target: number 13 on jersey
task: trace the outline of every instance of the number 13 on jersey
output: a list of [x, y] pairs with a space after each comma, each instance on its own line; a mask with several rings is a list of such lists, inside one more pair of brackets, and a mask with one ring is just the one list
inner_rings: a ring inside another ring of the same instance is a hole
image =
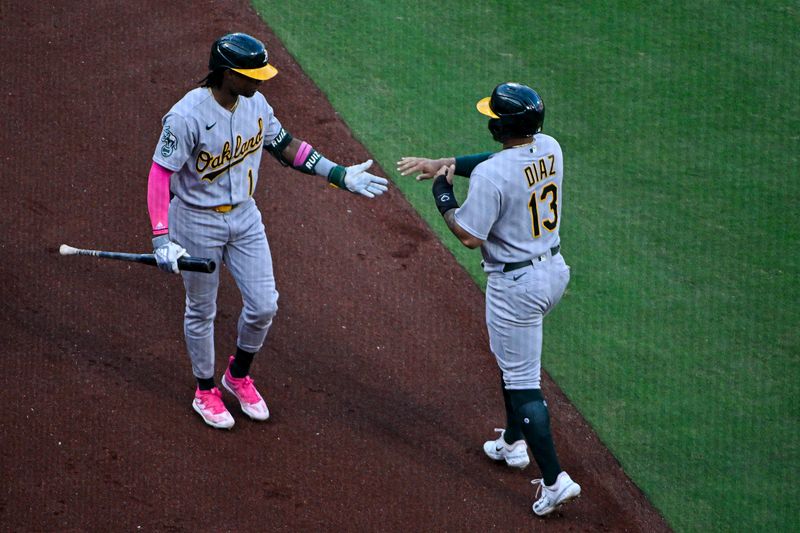
[[[528, 205], [531, 219], [533, 238], [540, 238], [543, 226], [547, 231], [554, 231], [558, 226], [559, 205], [558, 186], [555, 182], [551, 182], [538, 191], [534, 189], [531, 194]], [[536, 162], [524, 170], [529, 186], [532, 186], [553, 174], [553, 156], [549, 156], [550, 165], [546, 165], [544, 158], [538, 161], [538, 170]]]

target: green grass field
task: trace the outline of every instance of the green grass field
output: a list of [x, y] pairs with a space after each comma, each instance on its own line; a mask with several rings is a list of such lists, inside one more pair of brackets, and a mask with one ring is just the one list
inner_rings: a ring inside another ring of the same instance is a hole
[[[565, 203], [562, 226], [562, 250], [574, 273], [568, 294], [546, 324], [544, 366], [583, 413], [634, 480], [677, 531], [800, 531], [797, 484], [800, 460], [797, 399], [800, 392], [800, 208], [800, 105], [800, 4], [796, 2], [577, 2], [564, 5], [521, 1], [383, 1], [255, 0], [254, 5], [399, 188], [483, 287], [478, 254], [463, 248], [447, 232], [431, 200], [429, 184], [398, 176], [394, 163], [403, 155], [444, 156], [497, 148], [473, 105], [500, 81], [519, 81], [537, 88], [548, 106], [544, 130], [560, 140], [565, 156]], [[463, 201], [466, 186], [456, 190]]]

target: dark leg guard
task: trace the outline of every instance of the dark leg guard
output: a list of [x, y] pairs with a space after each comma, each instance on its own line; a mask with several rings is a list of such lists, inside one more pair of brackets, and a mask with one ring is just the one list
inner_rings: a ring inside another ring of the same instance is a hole
[[524, 438], [518, 419], [514, 414], [514, 410], [511, 401], [511, 397], [508, 390], [505, 387], [505, 383], [501, 376], [501, 387], [502, 389], [507, 419], [504, 436], [505, 441], [510, 444]]
[[539, 467], [546, 485], [554, 484], [561, 470], [551, 434], [550, 427], [549, 413], [540, 389], [528, 389], [526, 390], [512, 390], [506, 391], [511, 401], [515, 417]]

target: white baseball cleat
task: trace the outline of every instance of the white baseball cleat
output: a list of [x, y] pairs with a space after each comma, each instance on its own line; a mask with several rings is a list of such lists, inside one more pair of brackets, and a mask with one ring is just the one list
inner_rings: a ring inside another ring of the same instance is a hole
[[534, 479], [531, 484], [537, 484], [538, 486], [536, 495], [538, 499], [532, 506], [534, 513], [539, 516], [544, 516], [552, 512], [557, 508], [566, 503], [578, 497], [581, 493], [581, 489], [580, 485], [574, 482], [567, 473], [562, 471], [554, 484], [550, 486], [546, 486], [543, 479]]
[[527, 450], [527, 443], [523, 440], [519, 440], [511, 444], [507, 443], [504, 438], [505, 433], [505, 429], [496, 428], [495, 431], [499, 432], [500, 436], [498, 439], [485, 442], [483, 448], [487, 456], [496, 461], [504, 460], [508, 466], [516, 468], [523, 469], [529, 465], [530, 461]]

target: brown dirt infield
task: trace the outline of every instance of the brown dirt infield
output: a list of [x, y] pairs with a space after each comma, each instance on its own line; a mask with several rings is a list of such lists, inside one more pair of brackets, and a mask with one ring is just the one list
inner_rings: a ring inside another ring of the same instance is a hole
[[[334, 159], [351, 165], [369, 157], [328, 103], [245, 1], [86, 1], [2, 3], [3, 120], [2, 154], [4, 177], [0, 277], [3, 281], [0, 336], [3, 348], [0, 430], [0, 529], [4, 531], [310, 531], [516, 531], [665, 531], [669, 529], [549, 377], [544, 380], [562, 463], [583, 487], [583, 497], [545, 521], [532, 515], [534, 465], [521, 473], [488, 462], [480, 446], [504, 420], [496, 367], [487, 346], [481, 293], [396, 189], [374, 202], [330, 189], [321, 180], [291, 172], [264, 156], [257, 198], [267, 227], [280, 295], [280, 312], [252, 371], [274, 413], [269, 423], [251, 423], [227, 397], [237, 425], [230, 433], [208, 429], [190, 407], [194, 383], [182, 339], [183, 289], [179, 279], [143, 265], [57, 256], [59, 243], [99, 249], [147, 251], [149, 240], [145, 179], [163, 113], [204, 75], [210, 41], [227, 31], [247, 31], [264, 39], [281, 74], [262, 89], [287, 128]], [[240, 295], [226, 272], [220, 292], [217, 326], [218, 369], [234, 345]]]

